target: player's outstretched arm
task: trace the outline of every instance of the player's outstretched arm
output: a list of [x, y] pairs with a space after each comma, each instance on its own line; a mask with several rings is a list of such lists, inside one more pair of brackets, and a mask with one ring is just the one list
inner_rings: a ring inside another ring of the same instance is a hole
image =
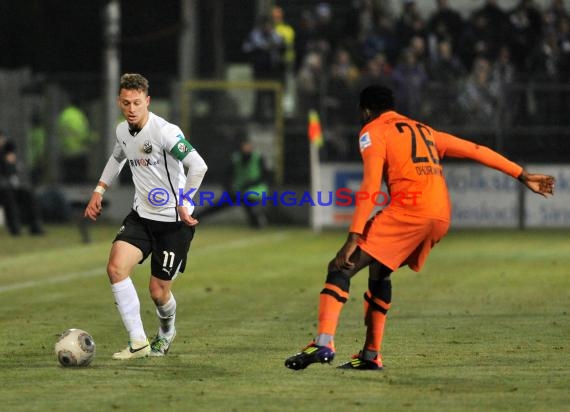
[[528, 189], [544, 197], [552, 196], [554, 193], [555, 178], [552, 176], [540, 174], [530, 174], [524, 170], [518, 178]]

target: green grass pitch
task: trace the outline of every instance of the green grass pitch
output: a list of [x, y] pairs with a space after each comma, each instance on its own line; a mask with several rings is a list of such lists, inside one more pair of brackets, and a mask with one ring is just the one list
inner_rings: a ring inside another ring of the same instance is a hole
[[[345, 239], [345, 233], [336, 230], [316, 235], [303, 228], [272, 228], [262, 232], [240, 227], [199, 226], [191, 251], [188, 271], [175, 281], [174, 292], [178, 302], [177, 325], [178, 335], [167, 357], [118, 362], [111, 359], [112, 353], [126, 345], [127, 337], [115, 307], [105, 272], [105, 265], [115, 227], [97, 224], [93, 227], [94, 243], [82, 245], [75, 227], [50, 226], [48, 236], [12, 238], [0, 230], [0, 409], [8, 411], [380, 411], [570, 411], [570, 238], [567, 231], [452, 231], [434, 250], [420, 275], [403, 268], [393, 275], [393, 300], [385, 335], [383, 352], [386, 367], [383, 372], [342, 371], [327, 365], [313, 365], [304, 371], [290, 371], [283, 366], [284, 359], [304, 346], [314, 335], [318, 294], [323, 285], [326, 265]], [[362, 301], [367, 275], [363, 270], [353, 281], [350, 299], [344, 307], [336, 339], [336, 366], [361, 347], [363, 338]], [[56, 334], [72, 326], [90, 331], [97, 343], [97, 354], [91, 366], [80, 369], [60, 368], [53, 352]], [[150, 336], [158, 325], [147, 290], [149, 265], [145, 262], [132, 276], [140, 296], [144, 325]]]

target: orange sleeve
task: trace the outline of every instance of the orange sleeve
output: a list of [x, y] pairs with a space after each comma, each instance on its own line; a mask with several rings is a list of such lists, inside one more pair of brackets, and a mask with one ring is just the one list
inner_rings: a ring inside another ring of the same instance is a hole
[[376, 205], [374, 203], [375, 199], [371, 196], [380, 190], [386, 154], [386, 145], [385, 140], [374, 136], [370, 137], [370, 145], [362, 148], [362, 137], [365, 135], [361, 135], [360, 139], [361, 145], [361, 154], [363, 162], [363, 179], [359, 191], [364, 196], [369, 195], [366, 199], [360, 201], [357, 193], [356, 200], [355, 209], [349, 231], [355, 233], [362, 234], [366, 223]]
[[513, 177], [516, 178], [522, 173], [523, 169], [521, 166], [513, 162], [496, 152], [488, 148], [454, 136], [450, 134], [441, 132], [435, 132], [436, 145], [440, 158], [447, 156], [457, 158], [467, 158], [478, 162], [488, 167], [493, 168]]

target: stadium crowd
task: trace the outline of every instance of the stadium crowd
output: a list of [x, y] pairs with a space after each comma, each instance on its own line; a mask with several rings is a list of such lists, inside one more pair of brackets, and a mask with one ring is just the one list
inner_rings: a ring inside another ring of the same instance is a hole
[[[475, 124], [489, 123], [500, 109], [509, 85], [518, 84], [564, 82], [570, 78], [570, 18], [563, 0], [552, 0], [548, 6], [541, 8], [532, 0], [521, 0], [510, 10], [502, 8], [496, 0], [486, 0], [484, 4], [466, 15], [451, 7], [448, 0], [434, 0], [438, 8], [430, 15], [422, 15], [415, 0], [404, 0], [400, 15], [392, 14], [389, 0], [354, 0], [349, 12], [340, 14], [330, 3], [320, 2], [313, 8], [304, 10], [296, 23], [288, 25], [282, 9], [274, 8], [273, 20], [262, 17], [244, 44], [244, 51], [250, 56], [257, 79], [286, 79], [288, 69], [294, 74], [298, 116], [304, 116], [310, 108], [318, 108], [329, 122], [353, 123], [357, 115], [354, 103], [359, 90], [372, 83], [382, 83], [394, 89], [398, 103], [397, 110], [410, 116], [427, 117], [437, 124], [460, 121]], [[528, 101], [513, 103], [512, 98], [508, 105], [512, 116], [521, 115], [527, 117], [551, 115], [549, 111], [543, 113]], [[263, 33], [272, 40], [265, 42]]]

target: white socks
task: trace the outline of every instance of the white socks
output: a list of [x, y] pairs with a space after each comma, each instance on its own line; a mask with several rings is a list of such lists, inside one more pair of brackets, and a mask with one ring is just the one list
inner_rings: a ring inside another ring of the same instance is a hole
[[112, 290], [117, 308], [119, 312], [125, 327], [127, 329], [129, 336], [131, 342], [135, 341], [142, 342], [147, 340], [147, 338], [144, 330], [140, 313], [140, 302], [135, 288], [130, 277], [127, 278], [117, 283], [111, 285]]
[[316, 338], [315, 339], [315, 344], [319, 346], [325, 346], [330, 345], [330, 343], [334, 340], [334, 336], [332, 335], [321, 333], [323, 334], [318, 334]]
[[177, 306], [176, 301], [172, 293], [171, 293], [169, 301], [165, 304], [161, 306], [157, 306], [156, 310], [159, 320], [160, 324], [159, 331], [159, 336], [169, 338], [171, 338], [175, 330], [174, 326], [176, 314], [176, 308]]

